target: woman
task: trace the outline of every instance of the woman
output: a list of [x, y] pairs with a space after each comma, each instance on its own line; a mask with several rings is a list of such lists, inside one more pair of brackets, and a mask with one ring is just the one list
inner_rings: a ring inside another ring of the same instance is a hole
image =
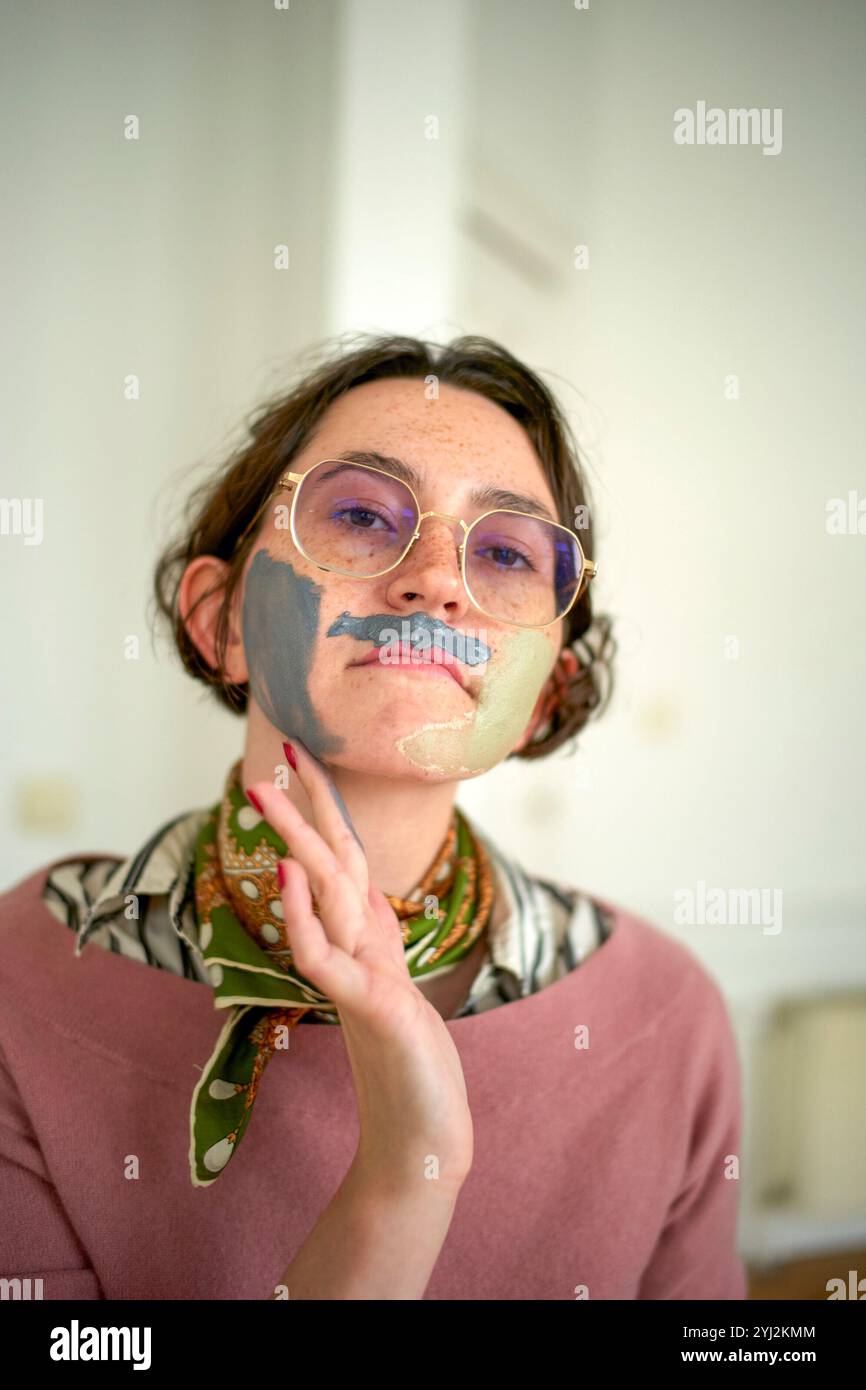
[[599, 703], [610, 629], [591, 612], [592, 548], [585, 483], [568, 429], [550, 392], [533, 373], [489, 339], [463, 338], [441, 350], [416, 339], [380, 337], [331, 355], [254, 418], [251, 438], [193, 500], [189, 525], [159, 563], [155, 589], [187, 670], [246, 720], [244, 748], [211, 808], [175, 817], [128, 860], [88, 854], [41, 869], [2, 898], [2, 1275], [41, 1278], [45, 1298], [744, 1298], [746, 1277], [735, 1247], [740, 1101], [737, 1056], [722, 996], [695, 956], [653, 926], [576, 888], [531, 875], [495, 847], [454, 805], [459, 784], [509, 757], [542, 757], [576, 734]]

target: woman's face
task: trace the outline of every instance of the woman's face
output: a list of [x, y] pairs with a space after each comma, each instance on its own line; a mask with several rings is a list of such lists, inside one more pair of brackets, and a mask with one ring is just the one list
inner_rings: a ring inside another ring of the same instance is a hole
[[[394, 570], [368, 580], [320, 570], [299, 552], [284, 521], [291, 494], [281, 494], [285, 509], [269, 508], [244, 571], [237, 597], [251, 701], [283, 738], [298, 738], [311, 752], [331, 764], [371, 774], [434, 780], [474, 777], [503, 761], [523, 736], [562, 642], [562, 620], [544, 629], [522, 629], [490, 619], [472, 605], [463, 586], [456, 545], [460, 529], [436, 517], [425, 518], [412, 551]], [[529, 438], [503, 409], [473, 392], [445, 385], [431, 401], [421, 380], [384, 379], [353, 388], [330, 407], [313, 438], [289, 466], [303, 474], [316, 462], [351, 450], [401, 458], [420, 474], [419, 506], [472, 520], [496, 503], [480, 506], [469, 501], [473, 489], [491, 486], [536, 499], [559, 521], [555, 502]], [[399, 663], [396, 642], [407, 631], [451, 654], [451, 668], [437, 659], [422, 665]]]

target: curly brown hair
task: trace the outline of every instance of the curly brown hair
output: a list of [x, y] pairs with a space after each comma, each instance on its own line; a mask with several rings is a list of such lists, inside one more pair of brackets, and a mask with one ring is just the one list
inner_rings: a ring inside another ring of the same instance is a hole
[[[185, 670], [212, 687], [219, 700], [235, 714], [247, 711], [248, 688], [226, 681], [223, 671], [231, 602], [255, 538], [254, 527], [281, 474], [303, 447], [330, 404], [352, 388], [379, 378], [427, 378], [473, 391], [498, 404], [521, 424], [535, 448], [557, 504], [562, 523], [573, 528], [578, 507], [587, 521], [580, 538], [588, 559], [595, 559], [588, 486], [582, 461], [568, 423], [549, 389], [534, 372], [492, 339], [465, 334], [445, 346], [410, 336], [359, 334], [324, 340], [302, 354], [302, 369], [295, 383], [258, 406], [246, 421], [250, 439], [232, 451], [217, 472], [193, 491], [186, 506], [179, 536], [160, 554], [153, 581], [158, 616], [168, 621]], [[564, 674], [558, 665], [544, 717], [529, 742], [511, 756], [530, 759], [546, 755], [579, 733], [594, 710], [600, 715], [612, 695], [611, 663], [616, 647], [610, 617], [594, 615], [588, 585], [566, 618], [564, 645], [572, 647], [576, 660]], [[219, 669], [210, 668], [190, 638], [178, 602], [180, 582], [186, 566], [201, 555], [217, 556], [229, 565], [215, 637]]]

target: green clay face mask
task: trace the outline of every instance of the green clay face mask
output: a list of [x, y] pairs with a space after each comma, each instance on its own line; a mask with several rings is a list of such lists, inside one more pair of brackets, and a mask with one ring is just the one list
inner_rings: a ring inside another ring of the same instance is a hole
[[488, 770], [505, 759], [522, 736], [552, 665], [551, 643], [540, 631], [533, 629], [515, 629], [507, 634], [489, 665], [476, 705], [461, 716], [445, 722], [431, 722], [396, 741], [396, 748], [408, 762], [423, 770], [449, 776], [473, 776]]

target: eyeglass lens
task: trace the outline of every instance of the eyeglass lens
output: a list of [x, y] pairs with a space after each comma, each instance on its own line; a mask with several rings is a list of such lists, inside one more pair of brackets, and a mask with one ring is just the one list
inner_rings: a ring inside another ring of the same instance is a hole
[[[296, 538], [311, 561], [369, 578], [396, 564], [406, 550], [417, 525], [418, 511], [412, 494], [402, 481], [357, 464], [338, 462], [314, 467], [301, 485], [295, 513]], [[542, 519], [498, 510], [474, 526], [467, 538], [466, 579], [472, 601], [499, 620], [533, 625], [551, 622], [567, 610], [582, 574], [582, 557], [572, 536]]]

